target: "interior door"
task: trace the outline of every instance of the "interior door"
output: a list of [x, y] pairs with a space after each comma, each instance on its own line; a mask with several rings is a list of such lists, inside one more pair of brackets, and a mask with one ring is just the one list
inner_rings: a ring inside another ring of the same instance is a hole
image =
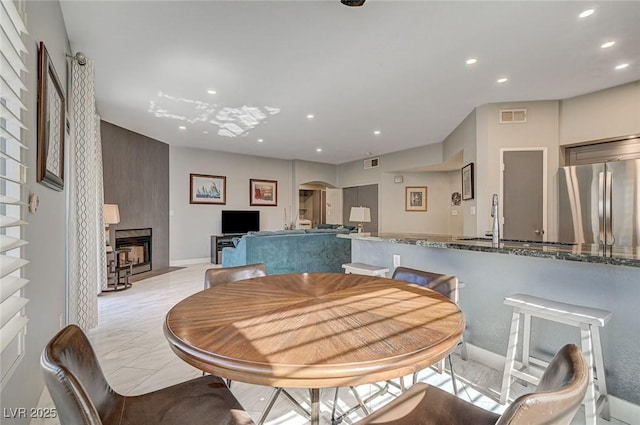
[[544, 173], [544, 150], [503, 150], [502, 155], [503, 164], [502, 185], [503, 189], [502, 204], [503, 227], [502, 238], [523, 240], [540, 241], [546, 240], [544, 233], [546, 195]]

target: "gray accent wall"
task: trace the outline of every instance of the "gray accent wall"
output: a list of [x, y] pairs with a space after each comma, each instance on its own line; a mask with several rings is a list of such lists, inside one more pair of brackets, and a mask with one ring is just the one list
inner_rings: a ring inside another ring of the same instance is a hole
[[118, 204], [121, 222], [110, 226], [111, 245], [115, 244], [115, 231], [119, 229], [133, 229], [152, 228], [152, 270], [160, 270], [169, 266], [169, 145], [101, 120], [101, 128], [104, 176], [104, 201], [108, 204]]

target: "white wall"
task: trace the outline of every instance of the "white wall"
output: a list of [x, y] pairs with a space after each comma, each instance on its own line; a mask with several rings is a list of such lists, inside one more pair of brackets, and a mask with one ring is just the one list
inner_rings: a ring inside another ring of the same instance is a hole
[[[213, 151], [209, 150], [170, 147], [170, 186], [169, 190], [170, 204], [170, 262], [191, 259], [208, 258], [210, 253], [210, 236], [221, 232], [221, 210], [260, 210], [260, 230], [269, 230], [282, 229], [284, 225], [284, 207], [288, 211], [292, 203], [292, 171], [291, 161]], [[189, 203], [189, 180], [192, 173], [226, 176], [226, 205], [205, 205]], [[277, 206], [266, 206], [260, 207], [250, 206], [249, 187], [251, 179], [278, 180]]]
[[560, 104], [560, 133], [559, 140], [561, 145], [573, 144], [635, 134], [640, 134], [640, 80], [632, 83], [568, 99], [562, 100]]
[[[60, 319], [65, 313], [66, 247], [66, 195], [69, 183], [65, 181], [65, 191], [59, 192], [48, 188], [36, 182], [37, 98], [38, 60], [38, 45], [40, 41], [44, 42], [64, 90], [67, 94], [67, 75], [66, 56], [70, 51], [59, 2], [25, 2], [27, 17], [25, 21], [30, 35], [24, 40], [29, 53], [26, 57], [27, 72], [23, 81], [27, 87], [25, 120], [27, 128], [24, 133], [26, 142], [30, 149], [25, 151], [27, 167], [26, 194], [36, 193], [40, 199], [39, 210], [34, 214], [28, 213], [25, 207], [24, 218], [29, 224], [25, 229], [25, 235], [29, 243], [24, 249], [30, 264], [26, 266], [25, 277], [30, 280], [25, 289], [25, 295], [30, 301], [25, 308], [28, 316], [25, 357], [0, 393], [0, 404], [3, 409], [35, 407], [44, 385], [39, 361], [42, 348], [60, 328]], [[16, 419], [2, 418], [2, 424], [28, 424], [30, 419]], [[65, 162], [69, 163], [68, 150], [72, 141], [66, 139]]]
[[[500, 193], [500, 177], [501, 173], [500, 158], [500, 148], [535, 148], [540, 147], [547, 148], [548, 154], [547, 183], [548, 197], [547, 220], [548, 228], [545, 230], [549, 240], [554, 240], [557, 236], [557, 175], [559, 152], [558, 141], [559, 101], [540, 101], [536, 102], [500, 103], [485, 105], [478, 108], [478, 163], [476, 167], [477, 235], [482, 237], [485, 231], [491, 229], [491, 197], [493, 193]], [[527, 123], [499, 124], [499, 110], [504, 109], [520, 109], [527, 108]]]

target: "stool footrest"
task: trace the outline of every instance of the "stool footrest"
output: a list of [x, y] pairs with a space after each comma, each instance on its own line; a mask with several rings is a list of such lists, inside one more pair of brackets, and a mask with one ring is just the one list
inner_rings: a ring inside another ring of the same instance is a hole
[[513, 369], [515, 370], [511, 370], [511, 376], [525, 381], [535, 385], [538, 385], [540, 378], [537, 377], [522, 371]]

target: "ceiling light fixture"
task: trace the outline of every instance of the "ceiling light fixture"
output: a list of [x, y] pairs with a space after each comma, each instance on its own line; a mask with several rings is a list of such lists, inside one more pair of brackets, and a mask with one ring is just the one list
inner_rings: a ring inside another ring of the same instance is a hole
[[186, 130], [186, 127], [184, 126], [179, 126], [179, 129], [182, 130]]
[[376, 130], [372, 133], [374, 133], [374, 135], [380, 135], [381, 133], [381, 131], [380, 130]]
[[500, 84], [505, 83], [508, 81], [508, 78], [504, 77], [502, 77], [498, 79], [497, 82], [498, 83]]
[[611, 47], [615, 45], [615, 41], [609, 41], [604, 43], [600, 46], [602, 49], [606, 49]]
[[578, 15], [580, 18], [584, 18], [590, 16], [594, 13], [594, 9], [586, 9]]
[[630, 65], [628, 63], [625, 63], [618, 65], [614, 68], [617, 70], [621, 70], [626, 68]]
[[256, 140], [258, 141], [257, 142], [261, 143], [264, 142], [264, 139], [260, 138]]
[[314, 115], [312, 114], [307, 114], [306, 118], [307, 117], [309, 119], [313, 119], [314, 117]]
[[477, 58], [470, 58], [466, 60], [466, 64], [468, 65], [472, 65], [477, 63]]
[[205, 131], [204, 129], [203, 134], [208, 134], [209, 133], [206, 129]]
[[216, 91], [211, 89], [210, 88], [207, 92], [212, 95], [216, 94]]
[[316, 152], [322, 152], [322, 148], [318, 148], [317, 147]]

